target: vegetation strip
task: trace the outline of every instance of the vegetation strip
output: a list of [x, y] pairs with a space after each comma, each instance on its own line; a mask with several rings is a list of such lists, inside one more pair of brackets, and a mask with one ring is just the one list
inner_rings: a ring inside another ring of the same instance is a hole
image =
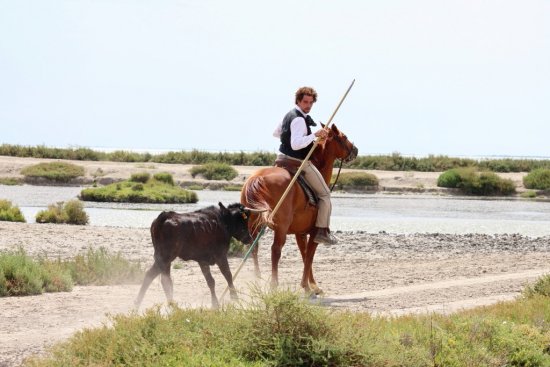
[[158, 307], [149, 310], [142, 316], [136, 314], [112, 316], [112, 325], [80, 332], [67, 341], [54, 346], [50, 356], [33, 358], [26, 362], [27, 366], [58, 366], [121, 365], [144, 366], [174, 365], [199, 366], [433, 366], [548, 366], [550, 362], [550, 304], [549, 299], [550, 279], [547, 275], [525, 291], [524, 296], [515, 301], [500, 303], [447, 316], [435, 314], [395, 317], [374, 317], [368, 313], [342, 312], [320, 307], [303, 299], [301, 295], [286, 291], [265, 293], [257, 289], [250, 303], [227, 307], [221, 312], [199, 309], [180, 309], [173, 305], [167, 314]]
[[[196, 150], [189, 151], [169, 152], [161, 154], [141, 153], [120, 150], [110, 153], [95, 151], [88, 148], [52, 148], [44, 146], [27, 146], [3, 144], [0, 147], [0, 155], [7, 156], [93, 161], [146, 162], [182, 164], [202, 164], [213, 162], [246, 166], [269, 166], [273, 164], [276, 154], [267, 152], [220, 152], [216, 153]], [[495, 159], [474, 159], [451, 157], [440, 155], [432, 155], [420, 158], [403, 156], [398, 153], [388, 155], [382, 155], [360, 156], [352, 162], [344, 165], [344, 167], [374, 170], [405, 171], [438, 172], [461, 167], [473, 167], [480, 171], [507, 172], [528, 172], [540, 168], [550, 169], [550, 159], [515, 159], [511, 158]]]

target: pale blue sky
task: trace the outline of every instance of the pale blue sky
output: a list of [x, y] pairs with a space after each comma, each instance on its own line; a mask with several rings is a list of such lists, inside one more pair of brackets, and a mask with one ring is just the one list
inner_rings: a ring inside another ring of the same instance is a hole
[[323, 1], [250, 1], [36, 0], [0, 0], [0, 144], [152, 149], [276, 151], [278, 143], [271, 135], [275, 126], [293, 105], [293, 94], [300, 85], [315, 86], [320, 96], [311, 113], [315, 121], [326, 121], [353, 78], [357, 81], [334, 121], [358, 146], [360, 155], [399, 152], [403, 154], [469, 156], [503, 155], [518, 156], [550, 156], [550, 1], [467, 0]]

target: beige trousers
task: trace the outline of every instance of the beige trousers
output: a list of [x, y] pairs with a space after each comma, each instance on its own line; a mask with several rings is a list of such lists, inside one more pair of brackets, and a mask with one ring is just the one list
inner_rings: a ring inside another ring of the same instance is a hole
[[[316, 222], [316, 226], [322, 228], [329, 228], [330, 222], [330, 218], [332, 207], [330, 197], [330, 191], [321, 174], [315, 166], [309, 161], [305, 165], [303, 170], [305, 179], [317, 196], [319, 200], [318, 203], [318, 212]], [[299, 161], [301, 161], [297, 159], [283, 154], [279, 154], [279, 157]]]

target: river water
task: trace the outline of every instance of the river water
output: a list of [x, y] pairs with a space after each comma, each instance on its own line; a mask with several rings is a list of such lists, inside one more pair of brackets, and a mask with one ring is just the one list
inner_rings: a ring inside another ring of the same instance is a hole
[[[374, 233], [382, 231], [390, 233], [447, 233], [451, 234], [478, 233], [492, 234], [517, 233], [533, 237], [550, 235], [550, 203], [524, 200], [500, 200], [463, 197], [447, 197], [424, 195], [353, 194], [333, 193], [332, 229], [345, 231], [358, 230]], [[90, 218], [90, 225], [140, 228], [148, 227], [161, 210], [173, 210], [181, 212], [192, 211], [210, 205], [216, 205], [220, 201], [225, 204], [239, 201], [240, 192], [210, 191], [198, 191], [199, 202], [195, 204], [141, 204], [84, 202], [85, 209]], [[28, 221], [32, 223], [37, 212], [46, 208], [49, 204], [76, 198], [82, 188], [78, 187], [24, 186], [10, 186], [0, 185], [0, 199], [8, 199], [15, 205], [19, 206]]]

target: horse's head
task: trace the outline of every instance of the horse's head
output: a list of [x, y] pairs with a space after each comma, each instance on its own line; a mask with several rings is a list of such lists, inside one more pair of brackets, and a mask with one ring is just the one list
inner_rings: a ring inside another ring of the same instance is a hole
[[[336, 159], [340, 159], [345, 163], [349, 162], [353, 160], [357, 157], [358, 153], [358, 149], [353, 143], [348, 140], [347, 136], [343, 133], [333, 124], [329, 131], [328, 137], [324, 144], [326, 150], [330, 151]], [[325, 126], [321, 124], [323, 127]]]

